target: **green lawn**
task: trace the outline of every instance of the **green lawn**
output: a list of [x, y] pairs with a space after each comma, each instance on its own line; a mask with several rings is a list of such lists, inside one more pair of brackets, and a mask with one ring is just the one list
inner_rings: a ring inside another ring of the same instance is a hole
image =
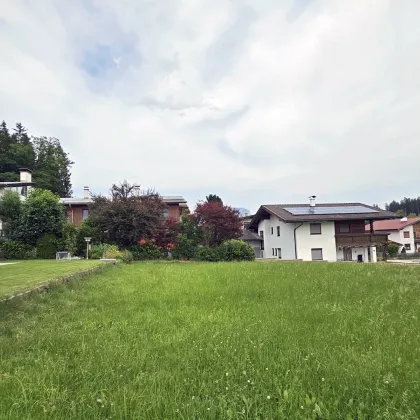
[[114, 267], [89, 279], [59, 286], [50, 292], [36, 295], [0, 306], [0, 419], [359, 419], [420, 419], [420, 270], [416, 267], [359, 264], [255, 263], [197, 264], [160, 264], [148, 263]]
[[58, 262], [54, 260], [36, 260], [32, 261], [24, 261], [9, 265], [1, 265], [1, 263], [7, 263], [10, 261], [0, 261], [0, 297], [12, 295], [14, 292], [18, 292], [30, 288], [46, 281], [55, 279], [78, 272], [84, 271], [99, 265], [101, 262], [97, 260], [85, 261], [62, 261]]

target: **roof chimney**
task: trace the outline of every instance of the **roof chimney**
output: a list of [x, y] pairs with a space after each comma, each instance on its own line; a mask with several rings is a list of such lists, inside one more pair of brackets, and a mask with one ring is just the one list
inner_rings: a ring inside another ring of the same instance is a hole
[[84, 192], [83, 197], [84, 199], [88, 199], [89, 197], [89, 187], [87, 186], [84, 187]]
[[402, 217], [404, 218], [401, 218], [400, 222], [403, 223], [408, 221], [408, 218], [406, 217]]
[[19, 168], [20, 174], [20, 182], [32, 182], [32, 171], [26, 168]]
[[309, 197], [310, 203], [310, 207], [314, 207], [316, 206], [315, 199], [316, 201], [316, 196], [314, 195]]
[[140, 186], [136, 184], [135, 186], [134, 184], [134, 195], [137, 197], [141, 196], [140, 195]]

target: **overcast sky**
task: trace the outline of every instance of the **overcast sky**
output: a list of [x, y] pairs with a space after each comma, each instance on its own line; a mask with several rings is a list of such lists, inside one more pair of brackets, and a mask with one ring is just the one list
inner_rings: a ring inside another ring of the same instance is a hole
[[387, 201], [420, 194], [420, 0], [370, 0], [339, 1], [331, 0], [24, 0], [0, 0], [0, 117], [11, 125], [20, 120], [32, 134], [58, 137], [75, 162], [72, 179], [75, 192], [80, 194], [83, 186], [88, 184], [94, 192], [106, 192], [112, 183], [125, 179], [155, 188], [163, 195], [184, 195], [191, 205], [209, 193], [217, 193], [230, 205], [255, 210], [261, 204], [304, 202], [314, 193], [320, 202], [351, 201], [383, 204]]

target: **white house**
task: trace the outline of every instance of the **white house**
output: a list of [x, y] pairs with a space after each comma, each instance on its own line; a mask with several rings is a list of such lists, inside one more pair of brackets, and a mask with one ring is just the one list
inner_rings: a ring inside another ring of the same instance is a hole
[[[252, 219], [248, 227], [250, 231], [259, 235], [262, 240], [259, 258], [266, 258], [311, 261], [345, 261], [376, 262], [376, 246], [387, 244], [387, 232], [375, 232], [373, 228], [373, 221], [396, 218], [395, 214], [370, 206], [358, 203], [315, 204], [315, 196], [311, 196], [309, 204], [262, 205]], [[365, 222], [369, 222], [369, 231], [365, 230]]]
[[389, 232], [388, 239], [400, 245], [400, 251], [404, 247], [407, 253], [415, 253], [420, 247], [420, 217], [414, 218], [409, 218], [405, 217], [398, 220], [389, 220], [375, 221], [373, 225], [375, 231], [382, 232]]
[[[26, 199], [27, 194], [30, 189], [34, 184], [32, 181], [32, 171], [26, 168], [20, 168], [20, 181], [9, 182], [9, 181], [4, 182], [0, 182], [0, 197], [3, 195], [5, 191], [9, 190], [17, 192], [22, 200]], [[2, 223], [0, 220], [0, 236], [3, 236]]]

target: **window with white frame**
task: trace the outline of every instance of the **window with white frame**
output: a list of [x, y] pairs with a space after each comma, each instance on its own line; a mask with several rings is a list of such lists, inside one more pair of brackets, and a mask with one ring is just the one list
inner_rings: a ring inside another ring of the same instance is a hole
[[408, 231], [404, 231], [403, 234], [404, 234], [404, 238], [410, 238], [410, 232]]
[[313, 235], [320, 235], [322, 231], [321, 230], [321, 223], [311, 223], [310, 226], [310, 234]]
[[271, 235], [275, 234], [274, 233], [274, 227], [271, 227]]
[[411, 250], [411, 244], [405, 244], [404, 246], [406, 250]]
[[280, 226], [277, 226], [277, 235], [279, 238], [280, 234]]
[[82, 209], [82, 220], [83, 220], [87, 219], [89, 212], [89, 210], [87, 209]]

